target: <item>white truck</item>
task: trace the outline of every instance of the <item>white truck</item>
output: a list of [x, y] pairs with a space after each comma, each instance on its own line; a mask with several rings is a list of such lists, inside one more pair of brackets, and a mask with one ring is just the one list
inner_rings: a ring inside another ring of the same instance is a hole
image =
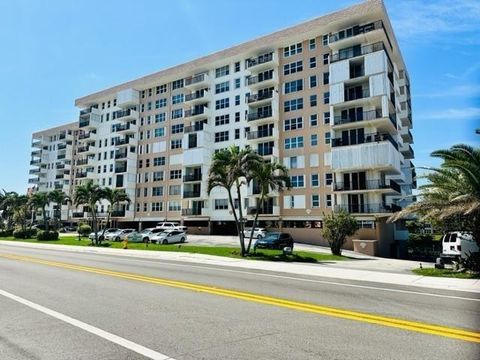
[[458, 262], [465, 261], [471, 253], [479, 252], [480, 250], [478, 246], [471, 233], [465, 232], [456, 231], [447, 233], [442, 237], [442, 252], [439, 259], [436, 261], [443, 265], [445, 263], [450, 263], [454, 261]]

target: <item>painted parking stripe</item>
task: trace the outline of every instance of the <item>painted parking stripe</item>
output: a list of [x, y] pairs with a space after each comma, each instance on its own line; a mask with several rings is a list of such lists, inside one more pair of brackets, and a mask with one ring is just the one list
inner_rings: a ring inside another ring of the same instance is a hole
[[198, 284], [130, 273], [115, 271], [93, 267], [72, 264], [47, 260], [35, 257], [14, 255], [12, 254], [0, 254], [1, 257], [13, 260], [24, 261], [56, 267], [114, 277], [183, 289], [237, 299], [295, 310], [362, 322], [416, 332], [443, 337], [477, 343], [480, 343], [480, 333], [478, 332], [438, 325], [406, 320], [397, 318], [381, 316], [372, 314], [325, 306], [294, 301], [245, 292]]

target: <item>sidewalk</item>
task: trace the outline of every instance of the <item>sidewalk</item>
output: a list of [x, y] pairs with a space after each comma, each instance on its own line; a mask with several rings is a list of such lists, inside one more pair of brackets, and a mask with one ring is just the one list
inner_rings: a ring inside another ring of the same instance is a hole
[[86, 253], [127, 256], [134, 258], [139, 258], [186, 262], [198, 264], [276, 272], [291, 274], [324, 277], [330, 278], [372, 282], [378, 283], [420, 287], [480, 293], [480, 279], [463, 279], [428, 277], [411, 274], [404, 274], [356, 269], [349, 269], [345, 267], [341, 267], [332, 261], [316, 264], [281, 263], [220, 257], [210, 255], [154, 251], [113, 249], [105, 248], [81, 247], [62, 245], [54, 245], [16, 242], [12, 241], [0, 241], [0, 249], [8, 251], [7, 247], [18, 247], [42, 249], [80, 253]]

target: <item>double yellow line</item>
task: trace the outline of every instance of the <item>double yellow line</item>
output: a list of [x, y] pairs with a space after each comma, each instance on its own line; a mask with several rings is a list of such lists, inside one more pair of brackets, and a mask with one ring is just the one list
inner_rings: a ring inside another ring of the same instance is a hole
[[480, 333], [454, 328], [444, 326], [411, 321], [336, 308], [294, 301], [250, 293], [241, 291], [237, 291], [180, 281], [166, 279], [104, 269], [46, 260], [34, 257], [9, 254], [0, 254], [1, 257], [13, 260], [23, 261], [96, 274], [160, 285], [189, 290], [264, 304], [295, 310], [362, 322], [433, 335], [471, 342], [480, 343]]

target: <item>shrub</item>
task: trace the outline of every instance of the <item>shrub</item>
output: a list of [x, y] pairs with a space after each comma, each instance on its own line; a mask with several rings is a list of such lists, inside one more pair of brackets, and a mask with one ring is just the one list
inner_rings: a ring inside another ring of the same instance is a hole
[[59, 234], [57, 231], [39, 231], [37, 235], [37, 240], [42, 241], [54, 240], [58, 240]]
[[8, 237], [13, 236], [13, 229], [10, 229], [6, 230], [0, 231], [0, 237]]
[[37, 234], [37, 229], [33, 228], [34, 229], [27, 229], [23, 230], [21, 229], [17, 229], [14, 231], [13, 232], [13, 237], [16, 239], [27, 239], [34, 238]]
[[92, 231], [91, 227], [89, 225], [85, 224], [81, 224], [78, 228], [78, 232], [80, 236], [85, 236], [85, 237], [89, 235]]

